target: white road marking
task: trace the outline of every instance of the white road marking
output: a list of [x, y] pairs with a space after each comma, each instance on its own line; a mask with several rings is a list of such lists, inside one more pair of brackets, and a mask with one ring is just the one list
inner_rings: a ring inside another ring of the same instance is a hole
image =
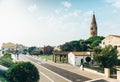
[[40, 71], [41, 74], [47, 78], [52, 82], [56, 82], [53, 80], [45, 74], [44, 73]]
[[68, 82], [72, 82], [72, 81], [56, 73], [46, 68], [39, 64], [40, 66], [41, 67], [45, 69], [50, 72], [51, 72], [56, 75], [68, 81]]
[[41, 62], [36, 62], [39, 64], [41, 64]]

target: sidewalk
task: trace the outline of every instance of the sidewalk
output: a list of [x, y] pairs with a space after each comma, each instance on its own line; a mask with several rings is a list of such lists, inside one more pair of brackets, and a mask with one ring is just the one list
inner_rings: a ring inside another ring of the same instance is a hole
[[61, 68], [72, 72], [78, 74], [89, 78], [92, 79], [93, 82], [95, 78], [95, 80], [100, 79], [107, 80], [109, 82], [119, 82], [115, 79], [111, 78], [106, 78], [105, 75], [97, 72], [98, 73], [93, 72], [91, 69], [91, 72], [89, 68], [89, 72], [87, 68], [84, 68], [84, 70], [81, 70], [80, 67], [69, 65], [71, 64], [59, 63], [55, 63], [51, 61], [48, 61], [47, 63], [55, 66]]
[[[110, 78], [106, 78], [104, 74], [98, 72], [94, 72], [94, 71], [86, 68], [83, 70], [80, 69], [80, 67], [69, 65], [71, 64], [63, 63], [55, 63], [51, 61], [47, 60], [49, 61], [45, 61], [45, 63], [58, 67], [66, 70], [80, 75], [87, 77], [93, 80], [87, 81], [85, 82], [94, 82], [92, 81], [96, 82], [99, 81], [100, 82], [120, 82], [118, 81], [117, 80], [117, 79]], [[39, 58], [35, 57], [35, 58], [41, 60]], [[96, 80], [97, 80], [97, 81], [96, 81]]]

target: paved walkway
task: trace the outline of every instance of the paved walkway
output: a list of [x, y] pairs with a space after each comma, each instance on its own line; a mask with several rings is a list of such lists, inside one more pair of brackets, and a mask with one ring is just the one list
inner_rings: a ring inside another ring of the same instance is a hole
[[[81, 70], [80, 67], [69, 65], [71, 64], [63, 63], [55, 63], [51, 61], [46, 61], [46, 63], [52, 65], [66, 70], [80, 75], [93, 79], [89, 81], [85, 81], [88, 82], [94, 82], [92, 81], [97, 82], [120, 82], [116, 80], [118, 79], [109, 78], [106, 78], [104, 74], [96, 72], [96, 73], [91, 70], [90, 72], [90, 70], [88, 71], [89, 70], [85, 68], [84, 70]], [[35, 57], [36, 59], [41, 60], [39, 58]], [[98, 80], [99, 81], [94, 81], [94, 80]]]

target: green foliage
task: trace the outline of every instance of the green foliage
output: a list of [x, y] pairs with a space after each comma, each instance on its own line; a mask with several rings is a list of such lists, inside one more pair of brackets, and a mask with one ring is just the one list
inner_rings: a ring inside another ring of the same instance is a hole
[[0, 58], [0, 64], [7, 67], [10, 67], [13, 63], [11, 56], [11, 54], [7, 53], [5, 54], [3, 54], [5, 55]]
[[34, 51], [36, 48], [37, 47], [29, 47], [28, 50], [29, 54], [31, 54], [32, 55]]
[[83, 39], [79, 40], [77, 40], [64, 43], [66, 44], [61, 45], [62, 52], [63, 51], [92, 51], [95, 47], [99, 46], [99, 45], [104, 38], [103, 36], [93, 36], [95, 37], [91, 37], [86, 40], [81, 40]]
[[80, 51], [87, 51], [88, 45], [87, 47], [87, 43], [83, 40], [79, 40], [80, 44], [79, 43], [80, 47]]
[[23, 54], [27, 54], [28, 50], [26, 49], [24, 49], [23, 52]]
[[34, 65], [29, 62], [20, 62], [16, 63], [9, 68], [6, 73], [6, 77], [12, 82], [38, 82], [39, 78], [39, 73], [37, 69]]
[[87, 47], [85, 43], [84, 44], [84, 40], [79, 40], [77, 41], [78, 40], [74, 41], [66, 42], [65, 44], [61, 45], [62, 52], [63, 51], [85, 51]]
[[61, 45], [62, 52], [63, 51], [77, 51], [79, 47], [79, 41], [72, 41], [70, 42], [66, 42], [65, 44]]
[[103, 36], [93, 36], [95, 37], [91, 37], [86, 40], [86, 43], [89, 44], [90, 48], [90, 49], [94, 49], [95, 47], [99, 46], [99, 45], [104, 38]]
[[112, 67], [117, 64], [117, 49], [116, 48], [111, 46], [111, 45], [107, 46], [106, 47], [102, 49], [100, 48], [94, 49], [94, 60], [100, 63], [103, 67], [107, 67], [108, 68]]
[[89, 57], [87, 57], [85, 58], [87, 63], [89, 63], [91, 60], [91, 58]]
[[3, 77], [5, 76], [0, 75], [0, 82], [10, 82], [6, 79], [8, 78]]
[[120, 66], [120, 59], [117, 60], [117, 65]]

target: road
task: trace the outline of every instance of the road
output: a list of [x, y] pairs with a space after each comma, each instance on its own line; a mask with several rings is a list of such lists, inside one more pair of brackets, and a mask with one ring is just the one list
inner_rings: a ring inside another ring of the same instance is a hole
[[38, 60], [30, 56], [21, 55], [20, 58], [22, 61], [29, 61], [35, 64], [39, 71], [41, 76], [40, 77], [40, 82], [82, 82], [87, 81], [92, 79], [85, 77], [81, 75], [79, 75], [75, 73], [65, 70], [55, 66], [49, 64], [42, 60]]

